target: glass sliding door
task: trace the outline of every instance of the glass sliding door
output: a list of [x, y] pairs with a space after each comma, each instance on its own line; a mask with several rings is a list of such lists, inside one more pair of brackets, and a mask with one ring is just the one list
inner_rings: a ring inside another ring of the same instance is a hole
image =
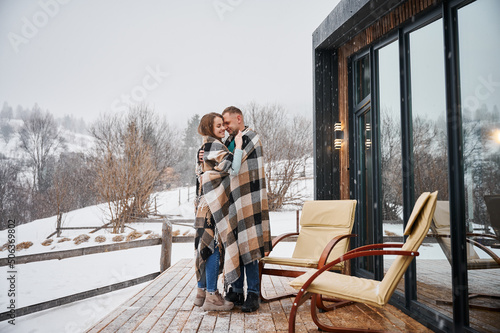
[[[377, 107], [379, 123], [379, 167], [380, 179], [379, 212], [382, 221], [384, 242], [401, 242], [403, 238], [403, 182], [402, 161], [401, 108], [400, 91], [399, 44], [395, 41], [375, 51], [376, 58], [377, 94]], [[393, 259], [384, 255], [384, 268], [388, 269]]]
[[[448, 191], [448, 174], [446, 104], [446, 96], [445, 85], [443, 20], [439, 19], [408, 34], [409, 60], [410, 118], [411, 160], [412, 174], [414, 187], [413, 196], [415, 201], [424, 192], [431, 192], [438, 191], [438, 205], [449, 212]], [[449, 214], [444, 213], [445, 218], [439, 221], [440, 225], [439, 232], [443, 236], [438, 238], [427, 238], [419, 250], [420, 256], [416, 257], [417, 283], [417, 300], [422, 303], [452, 319], [453, 317], [452, 305], [445, 303], [452, 301], [452, 285], [450, 249], [450, 225]]]
[[[355, 196], [358, 201], [355, 228], [354, 226], [355, 233], [359, 236], [353, 241], [356, 247], [374, 243], [374, 233], [373, 202], [373, 168], [372, 125], [371, 102], [371, 76], [370, 55], [367, 54], [353, 61], [354, 87], [354, 102], [355, 106], [354, 115], [355, 143], [356, 161], [355, 165], [356, 171], [356, 182]], [[355, 269], [357, 275], [373, 278], [375, 274], [374, 257], [367, 257], [355, 261]]]
[[[500, 267], [487, 252], [500, 256], [500, 215], [497, 210], [500, 205], [500, 60], [500, 42], [486, 37], [500, 35], [500, 22], [497, 17], [500, 12], [500, 2], [496, 0], [479, 0], [458, 10], [458, 17], [461, 101], [464, 169], [465, 204], [466, 222], [468, 233], [467, 238], [476, 241], [475, 245], [467, 248], [469, 293], [480, 294], [485, 296], [471, 298], [469, 302], [469, 325], [480, 332], [491, 332], [499, 330], [498, 313], [487, 309], [489, 307], [500, 307], [500, 298], [491, 299], [486, 296], [500, 295]], [[482, 305], [485, 309], [479, 309]]]
[[[377, 68], [378, 78], [378, 101], [380, 137], [380, 159], [382, 184], [381, 185], [382, 198], [381, 202], [382, 208], [382, 219], [384, 223], [398, 225], [396, 233], [402, 237], [403, 207], [402, 191], [403, 185], [402, 175], [401, 124], [399, 70], [399, 54], [398, 43], [396, 41], [378, 50], [378, 64]], [[391, 235], [393, 227], [388, 227], [386, 235]]]

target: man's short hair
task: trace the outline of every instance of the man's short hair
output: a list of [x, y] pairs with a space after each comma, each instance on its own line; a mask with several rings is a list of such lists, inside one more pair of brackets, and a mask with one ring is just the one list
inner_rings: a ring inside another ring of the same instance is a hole
[[226, 108], [225, 108], [221, 115], [223, 115], [227, 113], [232, 114], [237, 114], [241, 116], [243, 120], [243, 115], [242, 111], [238, 108], [234, 106], [230, 106]]

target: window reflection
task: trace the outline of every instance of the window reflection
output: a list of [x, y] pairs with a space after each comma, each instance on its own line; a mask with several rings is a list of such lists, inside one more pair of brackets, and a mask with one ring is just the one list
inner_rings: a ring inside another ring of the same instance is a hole
[[[495, 223], [500, 224], [500, 213], [494, 213], [500, 206], [500, 142], [499, 138], [500, 128], [500, 61], [498, 57], [500, 44], [486, 37], [485, 31], [490, 36], [500, 35], [500, 23], [497, 16], [500, 11], [500, 3], [496, 0], [480, 0], [458, 10], [460, 57], [460, 78], [462, 106], [462, 126], [464, 145], [464, 177], [467, 226], [469, 232], [484, 236], [473, 236], [468, 233], [468, 238], [476, 240], [479, 244], [468, 248], [468, 270], [469, 292], [490, 295], [500, 295], [500, 267], [487, 252], [488, 250], [500, 256], [500, 249], [494, 247], [500, 242], [500, 225], [495, 229]], [[476, 306], [500, 307], [500, 301], [479, 297], [469, 301], [469, 315], [471, 326], [480, 331], [498, 331], [500, 327], [498, 320], [498, 312], [476, 309]], [[490, 319], [496, 316], [497, 320]]]
[[362, 58], [356, 61], [354, 68], [355, 74], [356, 100], [356, 104], [360, 103], [360, 102], [370, 94], [370, 70], [369, 55], [367, 55]]
[[398, 235], [402, 236], [403, 229], [402, 224], [403, 220], [402, 179], [401, 124], [400, 101], [399, 74], [399, 51], [397, 42], [394, 42], [378, 50], [378, 71], [380, 126], [380, 147], [382, 187], [382, 219], [384, 223], [384, 236]]
[[444, 63], [442, 20], [438, 20], [410, 34], [411, 96], [413, 153], [414, 162], [413, 164], [414, 174], [415, 199], [423, 192], [439, 190], [438, 200], [448, 200], [448, 181], [447, 141]]
[[[443, 39], [443, 23], [441, 19], [409, 34], [410, 56], [411, 121], [412, 139], [414, 197], [417, 198], [423, 192], [439, 191], [438, 199], [445, 210], [449, 207], [448, 198], [448, 173], [447, 142], [446, 103]], [[452, 300], [452, 290], [451, 265], [447, 256], [450, 252], [445, 246], [450, 244], [449, 239], [450, 216], [445, 213], [437, 228], [432, 229], [445, 234], [440, 238], [427, 238], [419, 249], [420, 256], [416, 258], [417, 264], [417, 299], [424, 304], [445, 315], [452, 319], [452, 306], [441, 302], [447, 302]]]

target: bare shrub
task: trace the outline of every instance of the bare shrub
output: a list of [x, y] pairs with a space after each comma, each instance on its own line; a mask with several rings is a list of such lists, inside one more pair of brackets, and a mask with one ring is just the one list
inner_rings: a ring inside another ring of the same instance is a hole
[[71, 241], [71, 239], [66, 237], [60, 239], [59, 238], [58, 243], [66, 242], [67, 241]]
[[88, 242], [88, 241], [90, 238], [91, 237], [85, 234], [81, 234], [73, 239], [73, 240], [76, 245], [82, 244], [80, 243]]
[[104, 235], [100, 235], [96, 237], [95, 238], [95, 242], [102, 243], [106, 241], [106, 237]]
[[280, 209], [286, 204], [295, 204], [299, 205], [303, 202], [304, 196], [300, 188], [292, 188], [292, 184], [305, 175], [304, 171], [306, 159], [312, 156], [313, 149], [312, 144], [312, 125], [310, 120], [300, 116], [290, 117], [283, 106], [276, 104], [259, 105], [252, 102], [245, 110], [245, 123], [255, 130], [259, 135], [263, 146], [268, 197], [269, 209], [274, 210]]
[[156, 233], [150, 233], [147, 237], [147, 239], [160, 238], [160, 235]]
[[22, 242], [16, 245], [16, 251], [23, 250], [21, 249], [26, 249], [30, 248], [33, 244], [33, 242], [29, 241], [24, 241], [26, 242]]
[[139, 238], [142, 237], [143, 233], [139, 231], [136, 231], [134, 230], [127, 235], [126, 239], [127, 241], [131, 241]]
[[41, 243], [43, 246], [49, 246], [53, 243], [53, 239], [47, 239]]
[[112, 240], [114, 242], [120, 242], [124, 240], [126, 238], [122, 235], [117, 235], [113, 237]]

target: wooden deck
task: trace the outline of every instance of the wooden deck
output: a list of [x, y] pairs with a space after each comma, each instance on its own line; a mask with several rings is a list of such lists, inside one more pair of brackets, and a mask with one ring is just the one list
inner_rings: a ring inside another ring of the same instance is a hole
[[[437, 300], [452, 301], [451, 276], [451, 266], [447, 260], [417, 260], [417, 299], [422, 303], [453, 319], [452, 306], [444, 304], [437, 304]], [[484, 269], [480, 270], [468, 270], [469, 292], [472, 294], [500, 295], [500, 269]], [[470, 326], [481, 332], [494, 333], [500, 332], [500, 312], [473, 308], [469, 308], [469, 314]], [[480, 298], [471, 300], [470, 304], [484, 305], [492, 307], [500, 307], [500, 299], [490, 299]], [[397, 287], [401, 292], [404, 288], [404, 278]], [[392, 261], [385, 261], [386, 270]]]
[[[239, 307], [227, 312], [205, 312], [201, 308], [192, 306], [196, 291], [196, 277], [194, 272], [192, 260], [186, 259], [180, 261], [159, 276], [143, 289], [92, 327], [86, 332], [273, 332], [286, 332], [288, 328], [288, 315], [294, 298], [288, 298], [273, 302], [261, 304], [260, 309], [253, 313], [242, 313]], [[383, 329], [393, 332], [433, 332], [390, 305], [383, 308], [377, 308], [360, 304], [356, 304], [318, 315], [326, 323], [334, 323], [338, 326], [353, 327], [369, 327], [373, 329]], [[264, 294], [269, 296], [292, 289], [287, 284], [288, 278], [265, 276], [262, 285]], [[310, 317], [309, 301], [300, 307], [297, 319], [297, 332], [319, 332]]]

